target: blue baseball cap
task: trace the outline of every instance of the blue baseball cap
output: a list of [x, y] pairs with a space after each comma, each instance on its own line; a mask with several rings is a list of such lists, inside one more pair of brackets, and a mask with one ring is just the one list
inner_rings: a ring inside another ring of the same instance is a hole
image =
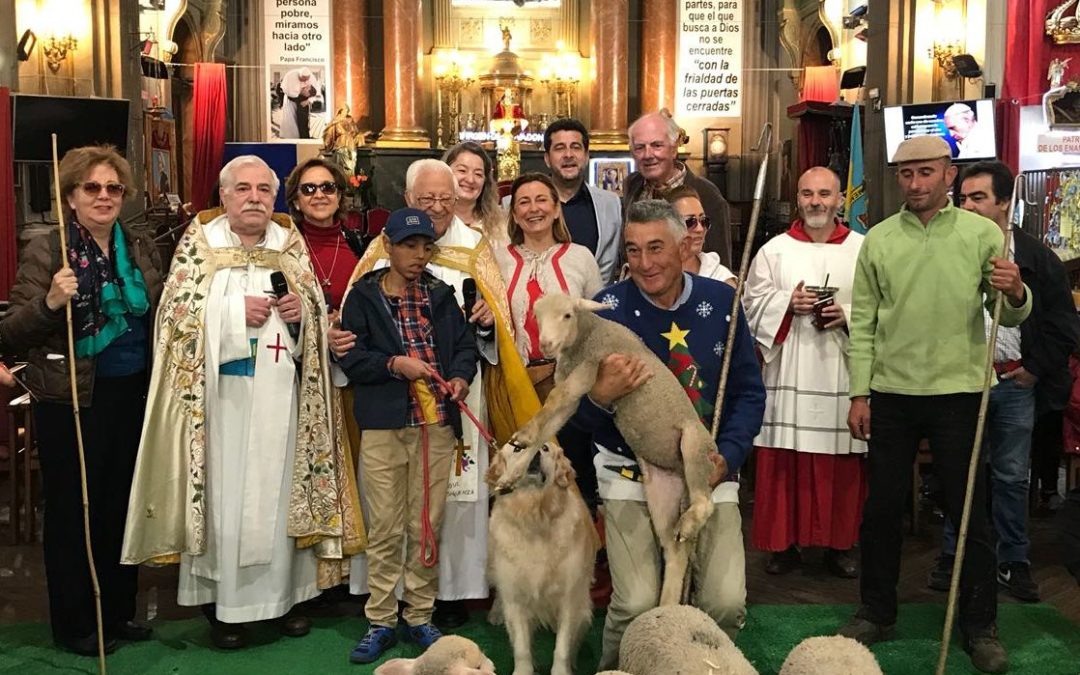
[[396, 244], [411, 236], [422, 235], [434, 240], [436, 236], [433, 224], [429, 216], [421, 210], [413, 208], [402, 208], [391, 213], [383, 231], [392, 244]]

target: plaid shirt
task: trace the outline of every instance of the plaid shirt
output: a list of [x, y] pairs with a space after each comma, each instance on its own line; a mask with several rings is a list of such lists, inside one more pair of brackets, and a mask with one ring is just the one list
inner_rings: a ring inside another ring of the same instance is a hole
[[[434, 340], [434, 331], [431, 321], [421, 310], [426, 307], [430, 309], [430, 298], [426, 284], [419, 280], [407, 284], [402, 297], [389, 295], [383, 288], [383, 294], [390, 308], [390, 312], [396, 326], [401, 334], [406, 355], [423, 361], [438, 368], [438, 360]], [[434, 404], [438, 425], [445, 425], [448, 421], [447, 405], [445, 397], [440, 394], [437, 387], [425, 379], [414, 381], [412, 388], [416, 396], [410, 395], [409, 408], [409, 426], [417, 426], [427, 423], [420, 400], [426, 398], [434, 398]]]

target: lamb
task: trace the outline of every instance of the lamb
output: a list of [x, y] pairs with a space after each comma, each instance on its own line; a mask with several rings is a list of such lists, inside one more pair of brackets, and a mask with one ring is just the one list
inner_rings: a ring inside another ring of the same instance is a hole
[[882, 675], [882, 671], [873, 654], [862, 644], [852, 639], [836, 635], [813, 637], [803, 640], [788, 655], [779, 671], [779, 675]]
[[661, 606], [648, 611], [636, 618], [626, 630], [620, 648], [619, 668], [633, 675], [703, 675], [758, 675], [756, 670], [713, 619], [699, 609], [689, 606]]
[[[717, 452], [717, 446], [673, 374], [628, 328], [593, 314], [607, 305], [554, 293], [539, 299], [533, 308], [539, 326], [541, 350], [548, 356], [556, 358], [555, 386], [541, 410], [510, 439], [509, 461], [496, 490], [510, 490], [527, 468], [536, 452], [568, 421], [595, 382], [599, 363], [609, 354], [618, 353], [640, 357], [653, 376], [646, 383], [616, 402], [615, 425], [637, 457], [642, 470], [647, 507], [665, 559], [660, 605], [679, 604], [688, 567], [691, 544], [713, 511], [709, 478], [713, 466], [708, 454]], [[683, 497], [689, 491], [689, 505], [680, 516]]]
[[398, 658], [389, 660], [374, 671], [374, 675], [496, 675], [493, 663], [485, 656], [474, 642], [461, 636], [447, 635], [437, 640], [417, 659]]

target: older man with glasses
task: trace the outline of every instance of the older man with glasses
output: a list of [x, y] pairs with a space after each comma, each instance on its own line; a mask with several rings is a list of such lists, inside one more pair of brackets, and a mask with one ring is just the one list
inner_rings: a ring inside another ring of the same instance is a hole
[[[470, 385], [466, 405], [503, 442], [539, 409], [539, 402], [516, 350], [510, 328], [506, 290], [487, 238], [454, 215], [458, 190], [455, 176], [450, 166], [436, 159], [421, 159], [410, 165], [406, 175], [406, 203], [431, 217], [436, 237], [436, 251], [426, 269], [435, 277], [455, 288], [457, 299], [476, 328], [477, 347], [483, 361], [489, 365], [487, 378], [479, 370]], [[473, 425], [466, 424], [451, 476], [439, 545], [439, 586], [433, 622], [444, 630], [460, 626], [468, 619], [463, 600], [486, 598], [490, 592], [486, 578], [488, 491], [482, 477], [487, 468], [486, 443]], [[388, 265], [386, 242], [382, 236], [371, 244], [354, 271], [353, 282], [371, 270]], [[354, 558], [351, 577], [352, 592], [360, 594], [366, 593], [366, 559]], [[467, 307], [464, 289], [470, 279], [475, 283], [475, 303]]]

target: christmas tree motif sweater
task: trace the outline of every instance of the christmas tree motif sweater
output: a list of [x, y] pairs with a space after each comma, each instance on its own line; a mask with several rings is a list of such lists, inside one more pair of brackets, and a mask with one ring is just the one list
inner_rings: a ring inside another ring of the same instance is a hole
[[[664, 309], [653, 304], [630, 279], [602, 290], [594, 299], [613, 307], [597, 313], [602, 317], [624, 325], [639, 336], [646, 345], [675, 375], [691, 400], [706, 428], [711, 428], [720, 370], [727, 337], [728, 318], [735, 290], [720, 281], [684, 273], [684, 291], [671, 308]], [[717, 444], [728, 465], [729, 478], [733, 479], [747, 457], [761, 425], [765, 407], [766, 395], [752, 339], [744, 316], [740, 311]], [[593, 431], [594, 444], [605, 450], [634, 461], [634, 456], [614, 424], [613, 418], [608, 411], [595, 405], [586, 396], [574, 422]], [[636, 480], [633, 470], [622, 477]], [[598, 475], [602, 468], [598, 458]]]

